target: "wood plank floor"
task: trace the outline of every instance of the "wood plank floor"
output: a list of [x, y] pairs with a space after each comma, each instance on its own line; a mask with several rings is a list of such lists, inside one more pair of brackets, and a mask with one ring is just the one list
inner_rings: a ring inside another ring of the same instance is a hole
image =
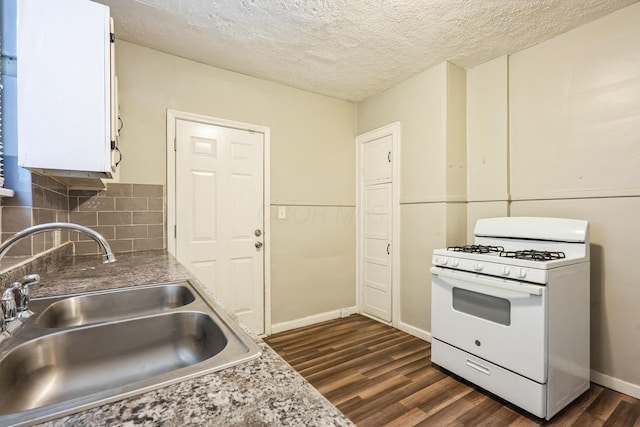
[[265, 341], [348, 417], [359, 426], [530, 426], [545, 425], [568, 426], [619, 426], [640, 427], [640, 400], [593, 384], [591, 388], [549, 422], [539, 419], [460, 378], [431, 364], [429, 343], [363, 316], [355, 315], [335, 320], [273, 335]]

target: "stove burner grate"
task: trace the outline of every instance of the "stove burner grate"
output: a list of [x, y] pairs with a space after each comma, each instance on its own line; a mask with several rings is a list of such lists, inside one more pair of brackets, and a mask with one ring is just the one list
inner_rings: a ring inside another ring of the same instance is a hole
[[501, 246], [496, 246], [474, 245], [466, 245], [462, 246], [456, 246], [448, 247], [447, 250], [456, 252], [479, 253], [500, 253], [504, 251], [504, 248]]
[[545, 261], [561, 259], [565, 258], [565, 253], [563, 252], [539, 251], [537, 250], [523, 250], [519, 251], [506, 251], [500, 252], [500, 256], [503, 257], [519, 259], [539, 261]]

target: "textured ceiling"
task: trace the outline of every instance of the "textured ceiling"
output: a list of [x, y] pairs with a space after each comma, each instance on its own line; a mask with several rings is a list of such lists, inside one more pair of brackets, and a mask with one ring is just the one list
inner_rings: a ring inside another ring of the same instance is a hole
[[502, 55], [516, 52], [631, 4], [639, 0], [197, 0], [96, 0], [110, 6], [118, 38], [221, 68], [281, 83], [309, 91], [351, 101], [361, 101], [445, 60], [467, 68], [477, 65]]

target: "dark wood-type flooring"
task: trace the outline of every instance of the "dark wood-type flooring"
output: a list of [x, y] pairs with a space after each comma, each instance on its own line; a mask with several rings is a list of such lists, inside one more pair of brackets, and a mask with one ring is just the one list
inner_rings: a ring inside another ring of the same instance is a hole
[[351, 316], [273, 335], [265, 341], [348, 417], [359, 426], [527, 426], [546, 425], [569, 426], [619, 426], [640, 427], [640, 400], [593, 384], [589, 390], [548, 422], [537, 418], [503, 400], [432, 364], [430, 358], [430, 343], [360, 315]]

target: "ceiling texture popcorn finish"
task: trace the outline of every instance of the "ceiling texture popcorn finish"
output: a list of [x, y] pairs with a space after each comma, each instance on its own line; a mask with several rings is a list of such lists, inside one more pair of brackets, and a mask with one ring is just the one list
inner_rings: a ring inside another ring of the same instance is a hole
[[228, 70], [284, 84], [312, 92], [355, 102], [361, 101], [445, 60], [466, 68], [477, 65], [502, 55], [517, 52], [638, 1], [633, 0], [251, 0], [96, 0], [110, 6], [116, 24], [117, 38]]

